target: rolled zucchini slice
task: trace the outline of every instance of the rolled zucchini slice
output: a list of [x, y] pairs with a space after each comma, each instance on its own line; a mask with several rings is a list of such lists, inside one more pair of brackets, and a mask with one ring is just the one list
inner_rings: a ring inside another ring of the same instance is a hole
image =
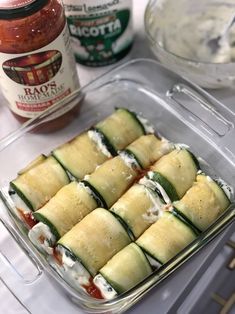
[[117, 200], [130, 186], [134, 181], [137, 176], [137, 172], [131, 166], [124, 162], [124, 160], [119, 156], [117, 156], [112, 159], [108, 160], [103, 164], [95, 170], [95, 172], [85, 178], [84, 183], [86, 185], [88, 184], [91, 189], [97, 194], [97, 197], [101, 199], [104, 207], [107, 208], [111, 207]]
[[141, 248], [158, 261], [162, 264], [166, 263], [178, 253], [195, 239], [197, 235], [194, 231], [189, 225], [185, 223], [172, 213], [168, 212], [164, 212], [161, 218], [157, 222], [152, 225], [138, 238], [136, 242]]
[[[120, 251], [110, 259], [106, 265], [101, 268], [99, 272], [111, 286], [118, 294], [125, 292], [133, 287], [143, 280], [152, 273], [152, 269], [150, 265], [148, 260], [143, 252], [135, 243], [131, 243]], [[94, 282], [101, 291], [103, 291], [103, 297], [105, 298], [107, 294], [105, 293], [103, 285], [98, 274], [94, 279]]]
[[192, 153], [185, 149], [176, 149], [171, 152], [160, 159], [150, 168], [154, 174], [151, 179], [157, 182], [163, 186], [172, 201], [182, 198], [185, 193], [192, 185], [195, 180], [198, 170], [197, 165], [195, 161], [195, 157], [193, 157]]
[[[66, 172], [63, 168], [53, 156], [49, 156], [42, 161], [38, 164], [31, 166], [14, 180], [10, 182], [10, 194], [14, 202], [15, 193], [26, 205], [26, 207], [33, 211], [35, 211], [41, 207], [51, 199], [62, 187], [70, 182], [69, 178]], [[19, 208], [20, 211], [25, 209]]]
[[195, 226], [200, 230], [203, 231], [209, 227], [220, 215], [229, 205], [230, 203], [224, 192], [222, 190], [211, 178], [205, 175], [198, 175], [196, 181], [192, 187], [188, 190], [181, 200], [173, 203], [174, 209], [180, 213], [183, 217], [187, 219]]
[[206, 176], [201, 174], [197, 176], [197, 181], [199, 182], [203, 182], [207, 183], [212, 190], [216, 196], [217, 200], [218, 200], [220, 209], [220, 213], [223, 213], [224, 211], [230, 204], [231, 203], [229, 198], [225, 192], [216, 181], [212, 180], [209, 176]]
[[142, 136], [128, 146], [125, 151], [132, 153], [135, 157], [137, 161], [143, 169], [146, 169], [164, 155], [168, 153], [172, 150], [172, 144], [166, 140], [157, 138], [154, 134], [152, 134], [148, 135]]
[[21, 175], [26, 172], [33, 168], [34, 167], [40, 164], [46, 160], [47, 156], [43, 154], [41, 154], [32, 161], [24, 168], [20, 170], [20, 171], [16, 174]]
[[[53, 246], [56, 240], [58, 240], [75, 225], [79, 222], [89, 213], [97, 207], [97, 204], [87, 188], [80, 183], [76, 182], [72, 182], [60, 189], [54, 197], [45, 205], [40, 209], [36, 211], [33, 215], [37, 221], [39, 221], [48, 226], [50, 230], [45, 231], [45, 227], [41, 225], [36, 225], [31, 229], [29, 233], [29, 237], [34, 244], [38, 247], [42, 248], [48, 243]], [[52, 243], [51, 234], [53, 234], [55, 239], [54, 243]]]
[[62, 145], [56, 149], [52, 151], [52, 154], [71, 175], [78, 179], [83, 179], [84, 176], [93, 172], [96, 168], [98, 166], [112, 156], [103, 149], [99, 148], [96, 142], [92, 136], [92, 131], [88, 131], [76, 137], [72, 140]]
[[143, 125], [138, 118], [136, 114], [132, 112], [125, 108], [117, 108], [113, 114], [104, 120], [96, 124], [94, 128], [103, 134], [116, 152], [125, 148], [129, 144], [145, 133], [145, 129]]
[[128, 245], [131, 241], [127, 233], [120, 222], [108, 211], [99, 207], [89, 214], [80, 222], [76, 225], [58, 241], [57, 245], [64, 247], [73, 253], [89, 272], [93, 276], [95, 276], [99, 270], [106, 264], [108, 260], [124, 247]]
[[135, 239], [139, 237], [148, 227], [158, 219], [162, 211], [163, 203], [157, 194], [143, 185], [135, 184], [110, 208], [110, 211], [114, 213], [122, 219], [127, 227]]

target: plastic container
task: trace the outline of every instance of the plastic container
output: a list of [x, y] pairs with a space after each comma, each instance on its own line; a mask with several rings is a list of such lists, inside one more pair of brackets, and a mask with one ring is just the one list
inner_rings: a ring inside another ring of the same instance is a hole
[[[18, 170], [42, 152], [47, 153], [53, 148], [69, 139], [94, 123], [100, 120], [112, 112], [115, 106], [125, 106], [138, 112], [142, 112], [154, 125], [161, 134], [172, 141], [188, 144], [194, 154], [208, 161], [211, 167], [207, 170], [209, 174], [217, 174], [233, 187], [235, 176], [235, 165], [234, 128], [235, 118], [227, 108], [197, 86], [168, 70], [153, 60], [138, 59], [123, 65], [105, 74], [75, 93], [78, 100], [83, 97], [83, 104], [79, 117], [64, 129], [47, 136], [38, 135], [26, 132], [33, 129], [57, 111], [69, 104], [71, 96], [56, 106], [45, 111], [42, 116], [30, 121], [25, 125], [5, 138], [0, 143], [1, 197], [10, 214], [1, 212], [1, 221], [31, 259], [36, 269], [34, 273], [30, 272], [30, 277], [23, 281], [16, 273], [10, 277], [12, 266], [6, 259], [1, 268], [6, 271], [1, 273], [6, 281], [11, 280], [11, 288], [32, 313], [39, 303], [44, 303], [41, 292], [38, 300], [38, 292], [46, 289], [52, 303], [56, 300], [52, 290], [63, 291], [71, 300], [90, 313], [120, 313], [132, 306], [139, 300], [151, 289], [156, 293], [160, 282], [178, 269], [182, 265], [187, 266], [186, 261], [205, 246], [222, 231], [231, 224], [235, 217], [235, 206], [233, 202], [230, 207], [214, 224], [174, 258], [137, 286], [124, 294], [110, 301], [94, 299], [84, 293], [79, 293], [66, 283], [49, 265], [47, 258], [39, 253], [29, 241], [21, 224], [12, 214], [12, 208], [4, 188], [15, 175]], [[45, 274], [50, 274], [53, 278], [47, 286], [43, 286], [43, 279]], [[68, 313], [71, 309], [73, 303], [68, 302]], [[30, 290], [30, 298], [26, 292]], [[26, 287], [25, 282], [31, 283]], [[24, 291], [18, 287], [25, 287]], [[15, 157], [17, 151], [17, 160]]]
[[[0, 53], [0, 82], [2, 89], [4, 95], [12, 112], [19, 121], [24, 122], [28, 119], [34, 117], [47, 108], [51, 106], [56, 102], [65, 97], [79, 87], [79, 83], [76, 70], [74, 58], [71, 49], [68, 29], [66, 24], [66, 20], [63, 7], [61, 2], [57, 0], [30, 0], [26, 1], [18, 0], [4, 1], [0, 3], [0, 34], [1, 40]], [[59, 125], [66, 123], [68, 116], [76, 112], [79, 109], [72, 102], [70, 107], [54, 116], [57, 121], [52, 123]], [[58, 118], [67, 112], [67, 116], [62, 117], [62, 122]]]
[[87, 66], [98, 67], [113, 64], [122, 58], [130, 51], [133, 41], [132, 8], [132, 0], [121, 0], [117, 1], [101, 0], [85, 0], [64, 0], [65, 11], [71, 36], [72, 44], [75, 56], [77, 62]]

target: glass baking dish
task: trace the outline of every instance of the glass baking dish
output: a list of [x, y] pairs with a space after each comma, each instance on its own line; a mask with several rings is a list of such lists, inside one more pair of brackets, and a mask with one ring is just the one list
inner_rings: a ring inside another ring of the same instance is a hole
[[[40, 282], [40, 278], [45, 272], [50, 274], [57, 283], [54, 288], [63, 288], [65, 293], [71, 300], [90, 313], [120, 313], [126, 310], [138, 301], [151, 289], [172, 273], [228, 226], [235, 219], [235, 206], [233, 202], [230, 207], [209, 229], [204, 232], [192, 243], [171, 260], [134, 288], [110, 301], [94, 299], [86, 294], [77, 291], [61, 278], [49, 264], [46, 257], [37, 251], [28, 239], [26, 230], [14, 215], [5, 189], [10, 180], [15, 177], [17, 171], [23, 167], [41, 153], [47, 154], [55, 147], [69, 140], [76, 135], [111, 113], [116, 106], [125, 107], [141, 113], [153, 124], [157, 132], [171, 141], [188, 145], [194, 154], [209, 162], [208, 174], [223, 178], [229, 185], [233, 186], [235, 181], [235, 158], [234, 133], [235, 114], [202, 89], [165, 68], [154, 60], [137, 59], [120, 66], [102, 76], [75, 92], [64, 100], [50, 108], [35, 119], [29, 121], [19, 129], [0, 141], [0, 167], [1, 175], [0, 184], [1, 188], [0, 194], [5, 210], [0, 211], [0, 221], [27, 255], [35, 269], [33, 278], [25, 279], [25, 284], [30, 284], [32, 289]], [[55, 113], [69, 105], [75, 98], [82, 103], [80, 114], [65, 128], [53, 133], [42, 134], [27, 131], [34, 131]], [[0, 254], [0, 260], [12, 267], [16, 273], [20, 273], [8, 259]]]

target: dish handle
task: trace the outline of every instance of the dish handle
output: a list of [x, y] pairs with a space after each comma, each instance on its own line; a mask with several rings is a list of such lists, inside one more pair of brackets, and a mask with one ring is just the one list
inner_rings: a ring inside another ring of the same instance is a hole
[[224, 105], [217, 100], [207, 92], [191, 84], [187, 85], [183, 83], [179, 83], [174, 85], [171, 89], [167, 91], [167, 97], [174, 101], [185, 120], [195, 127], [206, 136], [217, 138], [222, 138], [234, 128], [235, 118], [235, 114], [232, 112]]
[[[3, 242], [7, 241], [7, 245], [1, 244], [0, 247], [0, 263], [1, 263], [0, 267], [1, 271], [5, 268], [6, 273], [13, 273], [15, 280], [19, 280], [25, 284], [30, 284], [34, 282], [41, 276], [42, 272], [42, 267], [39, 262], [35, 258], [30, 251], [26, 242], [18, 234], [13, 227], [7, 220], [6, 218], [0, 217], [1, 228], [3, 227], [11, 237]], [[20, 256], [20, 263], [15, 263], [16, 259], [14, 258], [17, 257]], [[14, 250], [14, 256], [11, 255]], [[27, 264], [27, 271], [25, 268]], [[21, 267], [22, 264], [25, 267]]]
[[[25, 312], [30, 313], [26, 300], [32, 288], [32, 286], [39, 282], [43, 273], [42, 268], [39, 262], [35, 260], [34, 256], [33, 256], [24, 240], [18, 234], [15, 230], [8, 217], [1, 211], [0, 220], [0, 232], [1, 236], [0, 245], [0, 282], [16, 301], [19, 307]], [[7, 294], [4, 294], [2, 290], [4, 298], [4, 302], [9, 302], [13, 299]]]

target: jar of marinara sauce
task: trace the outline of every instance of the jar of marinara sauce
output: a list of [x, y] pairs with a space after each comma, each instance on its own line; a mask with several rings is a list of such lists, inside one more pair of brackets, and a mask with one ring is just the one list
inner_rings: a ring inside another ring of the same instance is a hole
[[[70, 44], [70, 40], [62, 3], [58, 0], [0, 0], [0, 83], [2, 92], [7, 100], [10, 108], [17, 119], [22, 122], [34, 117], [44, 110], [71, 93], [79, 87], [79, 83], [74, 59]], [[53, 118], [53, 128], [63, 126], [78, 110], [79, 105], [72, 103], [65, 108], [57, 113]]]

